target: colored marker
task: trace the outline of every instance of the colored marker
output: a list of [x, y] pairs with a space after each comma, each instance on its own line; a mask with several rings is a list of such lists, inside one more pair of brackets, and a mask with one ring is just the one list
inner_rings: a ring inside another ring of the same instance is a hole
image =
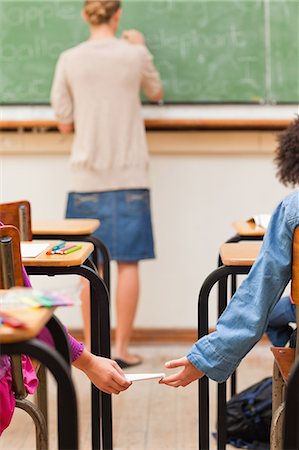
[[64, 251], [63, 254], [68, 254], [81, 249], [82, 247], [83, 246], [80, 245], [70, 248], [69, 249]]
[[62, 247], [56, 250], [51, 250], [50, 254], [52, 255], [55, 254], [62, 254], [64, 249], [68, 248], [66, 247]]
[[53, 253], [57, 254], [64, 254], [64, 252], [70, 249], [77, 247], [77, 245], [69, 245], [71, 246], [66, 246], [61, 248]]
[[63, 247], [66, 243], [66, 241], [61, 241], [60, 243], [54, 246], [54, 247], [50, 250], [55, 251]]
[[49, 255], [55, 254], [56, 251], [64, 247], [66, 243], [66, 241], [63, 241], [51, 248], [51, 250], [47, 251], [46, 254]]

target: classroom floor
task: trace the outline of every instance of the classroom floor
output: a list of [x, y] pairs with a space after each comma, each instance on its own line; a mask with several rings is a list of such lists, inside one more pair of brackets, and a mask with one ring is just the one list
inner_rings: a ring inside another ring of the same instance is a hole
[[[160, 385], [155, 381], [144, 381], [135, 384], [127, 391], [113, 398], [114, 450], [198, 450], [197, 439], [197, 382], [186, 388], [175, 389]], [[241, 365], [238, 374], [238, 389], [242, 389], [271, 374], [272, 366], [272, 356], [267, 344], [259, 344], [246, 358]], [[0, 450], [34, 450], [35, 446], [34, 433], [34, 428], [29, 417], [20, 410], [16, 410], [12, 424], [0, 439]], [[137, 345], [133, 350], [144, 357], [144, 363], [130, 372], [164, 372], [163, 365], [165, 361], [182, 356], [186, 353], [191, 345]], [[90, 408], [90, 384], [82, 373], [74, 368], [74, 376], [77, 389], [80, 415], [80, 450], [87, 450], [91, 449]], [[56, 435], [55, 400], [55, 383], [51, 378], [49, 391], [50, 405], [50, 441], [49, 450], [57, 449]], [[211, 424], [215, 425], [215, 382], [211, 396]], [[211, 450], [216, 449], [214, 439], [211, 437]], [[228, 445], [227, 449], [233, 449]]]

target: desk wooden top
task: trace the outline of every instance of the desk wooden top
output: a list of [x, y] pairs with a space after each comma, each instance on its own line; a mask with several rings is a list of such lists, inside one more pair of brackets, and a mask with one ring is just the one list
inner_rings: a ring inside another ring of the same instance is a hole
[[249, 221], [237, 221], [233, 222], [233, 226], [237, 232], [240, 236], [259, 236], [263, 237], [264, 236], [266, 231], [265, 228], [258, 226], [252, 221], [248, 220]]
[[55, 308], [33, 308], [29, 307], [12, 310], [3, 310], [8, 313], [12, 316], [26, 323], [27, 328], [14, 328], [4, 325], [0, 325], [0, 343], [13, 343], [31, 339], [37, 336], [41, 330], [53, 315]]
[[93, 233], [100, 225], [100, 221], [96, 219], [65, 219], [61, 220], [39, 220], [37, 221], [33, 220], [32, 225], [32, 233], [35, 235], [44, 235], [46, 234], [55, 236], [56, 235], [88, 235]]
[[[90, 255], [93, 252], [94, 248], [93, 244], [88, 242], [69, 242], [70, 245], [81, 245], [82, 248], [74, 252], [64, 255], [57, 254], [49, 255], [46, 254], [47, 251], [60, 242], [61, 241], [46, 241], [49, 243], [49, 247], [39, 255], [33, 258], [22, 258], [23, 264], [28, 267], [67, 267], [78, 266], [84, 263], [84, 262]], [[42, 241], [35, 241], [40, 243]]]
[[237, 243], [226, 243], [221, 246], [220, 251], [220, 256], [222, 261], [224, 265], [229, 266], [250, 266], [254, 263], [261, 248], [262, 242], [252, 242], [248, 243], [242, 242]]

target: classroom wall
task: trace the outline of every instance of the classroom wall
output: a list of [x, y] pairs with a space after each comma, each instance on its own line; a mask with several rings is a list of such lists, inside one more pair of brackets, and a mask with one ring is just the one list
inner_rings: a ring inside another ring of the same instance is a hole
[[[152, 203], [157, 259], [141, 263], [141, 298], [135, 327], [148, 328], [196, 328], [197, 298], [200, 286], [204, 279], [216, 266], [219, 245], [234, 233], [231, 223], [237, 219], [246, 219], [256, 213], [271, 212], [280, 199], [290, 191], [280, 185], [276, 178], [271, 154], [257, 155], [225, 155], [210, 156], [206, 154], [195, 155], [173, 154], [164, 155], [151, 153]], [[63, 217], [69, 176], [67, 154], [20, 154], [0, 156], [0, 202], [29, 199], [32, 205], [33, 219], [59, 219]], [[37, 277], [33, 278], [33, 284], [40, 287], [55, 286], [66, 289], [72, 294], [76, 294], [78, 285], [77, 276], [52, 279]], [[58, 312], [69, 327], [76, 328], [81, 326], [80, 306]], [[114, 292], [115, 276], [115, 267], [112, 267], [112, 293]], [[115, 324], [113, 307], [112, 312], [112, 324]], [[214, 313], [212, 322], [216, 323]]]

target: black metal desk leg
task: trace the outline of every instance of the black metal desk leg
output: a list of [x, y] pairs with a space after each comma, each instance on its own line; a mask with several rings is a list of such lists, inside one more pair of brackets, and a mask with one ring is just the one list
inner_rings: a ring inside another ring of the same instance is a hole
[[[91, 337], [91, 346], [96, 352], [96, 354], [110, 358], [111, 354], [110, 343], [110, 326], [109, 303], [109, 295], [105, 288], [105, 285], [101, 284], [102, 292], [100, 292], [99, 285], [97, 289], [94, 283], [91, 292], [91, 316], [93, 320], [100, 324], [99, 331], [99, 336], [97, 331], [94, 336]], [[112, 406], [111, 395], [101, 392], [100, 395], [100, 400], [101, 404], [99, 409], [95, 407], [95, 411], [100, 411], [101, 416], [102, 430], [101, 429], [103, 450], [113, 450], [112, 433]], [[104, 296], [106, 294], [107, 302], [100, 301]], [[92, 330], [96, 329], [95, 322], [91, 327]], [[95, 391], [95, 387], [93, 386], [93, 391]]]
[[[199, 401], [198, 405], [199, 423], [199, 450], [209, 450], [209, 384], [208, 379], [205, 377], [199, 380]], [[207, 334], [208, 334], [208, 301], [210, 292], [213, 286], [218, 280], [218, 274], [222, 274], [223, 268], [221, 267], [210, 274], [205, 280], [200, 291], [198, 301], [198, 337], [200, 338]]]
[[76, 396], [74, 387], [71, 376], [70, 368], [60, 354], [35, 338], [34, 340], [27, 341], [14, 344], [2, 344], [0, 348], [0, 354], [5, 354], [9, 355], [18, 354], [25, 354], [31, 356], [41, 362], [51, 371], [57, 382], [58, 388], [58, 444], [60, 450], [78, 450], [78, 431], [77, 408]]
[[[221, 266], [213, 271], [205, 280], [200, 291], [198, 301], [198, 313], [199, 335], [199, 339], [208, 333], [208, 304], [210, 291], [214, 285], [224, 278], [226, 281], [222, 285], [225, 289], [219, 291], [219, 299], [221, 299], [220, 310], [223, 308], [222, 301], [226, 299], [227, 277], [231, 274], [245, 274], [249, 272], [250, 268], [248, 267], [233, 267]], [[199, 422], [200, 426], [199, 435], [199, 450], [209, 450], [209, 407], [208, 390], [209, 386], [204, 377], [199, 383]]]
[[217, 446], [218, 450], [225, 450], [226, 446], [226, 436], [227, 432], [226, 421], [226, 382], [218, 384], [217, 389], [218, 392], [217, 396], [218, 400], [217, 421], [218, 426], [217, 427]]
[[46, 326], [51, 334], [54, 342], [55, 348], [65, 360], [68, 365], [71, 365], [71, 359], [69, 341], [67, 337], [65, 329], [57, 317], [53, 316], [48, 322]]
[[[225, 450], [226, 446], [226, 382], [218, 384], [217, 389], [218, 393], [217, 412], [217, 436], [218, 450]], [[218, 308], [218, 317], [222, 314], [225, 309], [227, 305], [227, 276], [219, 280], [218, 287], [219, 285]]]
[[[108, 291], [104, 282], [92, 268], [84, 265], [80, 266], [62, 267], [51, 267], [53, 266], [37, 267], [29, 266], [27, 272], [31, 275], [50, 275], [48, 276], [75, 274], [82, 276], [89, 280], [92, 287], [91, 292], [91, 329], [92, 333], [91, 340], [91, 349], [94, 354], [110, 358], [110, 327], [109, 296]], [[97, 450], [101, 448], [100, 436], [102, 432], [103, 450], [112, 450], [112, 410], [111, 395], [101, 393], [95, 386], [92, 386], [92, 446], [93, 450]]]
[[[85, 240], [94, 244], [95, 248], [100, 250], [103, 260], [103, 279], [109, 293], [110, 293], [110, 256], [109, 252], [107, 248], [102, 241], [97, 238], [96, 237], [91, 235]], [[93, 260], [96, 266], [98, 266], [98, 262], [96, 258], [93, 253]]]
[[209, 379], [206, 377], [204, 377], [199, 380], [198, 402], [199, 401], [199, 449], [202, 450], [209, 450]]
[[[85, 266], [81, 266], [79, 274], [89, 279], [91, 288], [91, 350], [94, 354], [110, 358], [111, 354], [110, 345], [110, 324], [109, 301], [109, 295], [106, 287], [104, 283], [94, 271], [90, 268]], [[94, 386], [92, 386], [92, 414], [93, 450], [100, 448], [100, 434], [102, 437], [102, 446], [103, 450], [113, 450], [112, 433], [112, 407], [111, 396], [100, 391]]]
[[[231, 397], [236, 394], [237, 386], [237, 371], [234, 371], [234, 372], [231, 377], [230, 381], [231, 381], [230, 391]], [[232, 274], [231, 277], [231, 297], [233, 296], [237, 289], [237, 276], [236, 274]]]

